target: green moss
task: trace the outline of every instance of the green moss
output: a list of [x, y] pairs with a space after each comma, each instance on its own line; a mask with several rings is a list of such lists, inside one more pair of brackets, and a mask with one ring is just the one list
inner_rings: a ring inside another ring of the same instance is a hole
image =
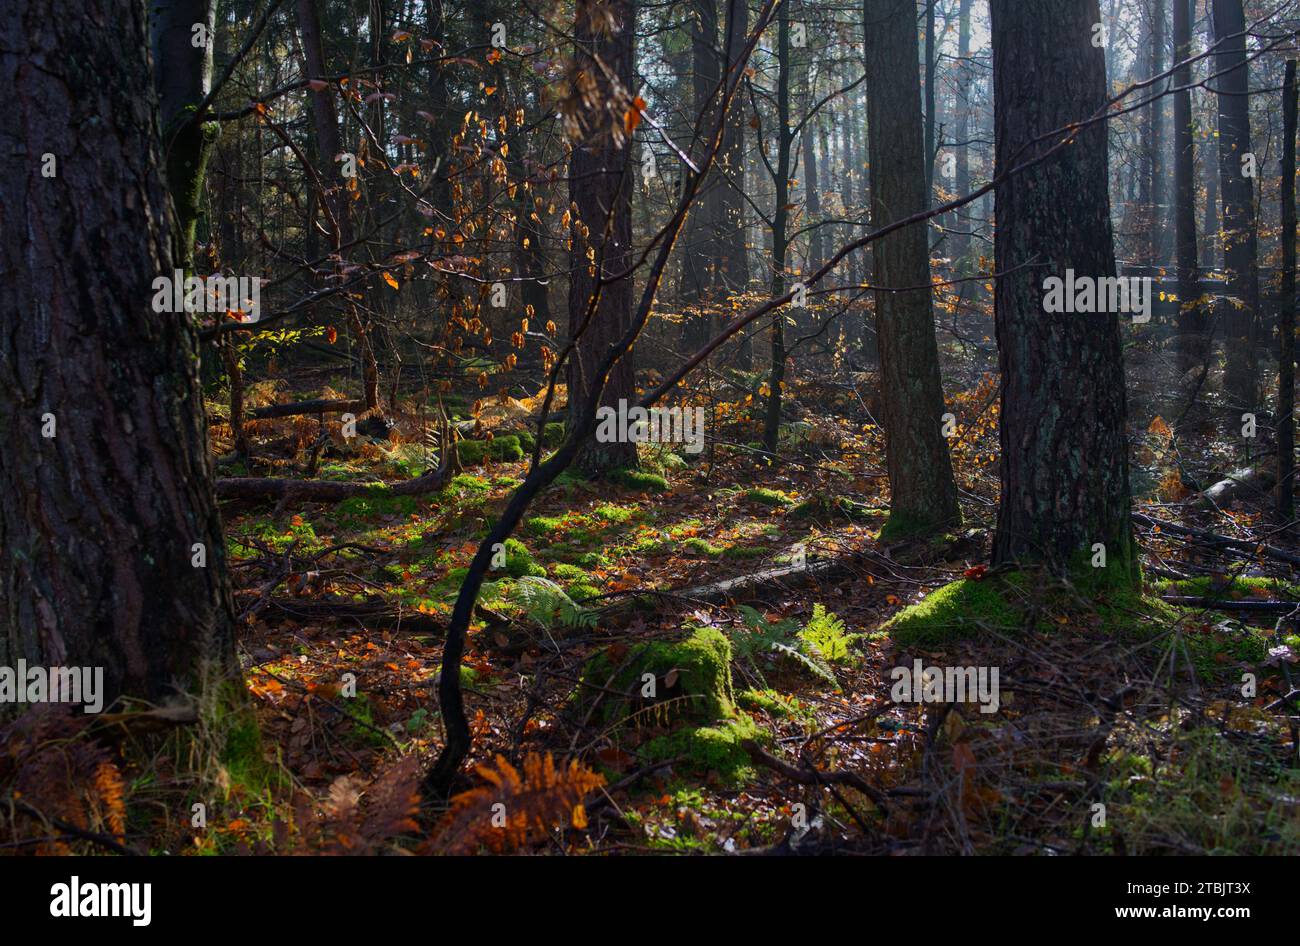
[[891, 510], [887, 520], [879, 534], [879, 541], [895, 541], [930, 537], [943, 532], [955, 524], [951, 521], [945, 521], [901, 510]]
[[661, 475], [640, 470], [624, 469], [618, 469], [609, 474], [609, 479], [617, 484], [629, 489], [650, 492], [663, 492], [669, 490], [669, 485], [666, 479]]
[[881, 629], [897, 642], [910, 645], [927, 646], [978, 635], [987, 629], [1005, 633], [1020, 629], [1025, 622], [1021, 609], [1008, 602], [1016, 600], [1015, 594], [1018, 575], [1009, 578], [961, 579], [930, 592], [923, 600], [901, 611], [884, 624]]
[[1215, 598], [1219, 599], [1238, 600], [1260, 597], [1271, 597], [1300, 598], [1300, 588], [1278, 578], [1253, 576], [1247, 577], [1220, 575], [1208, 575], [1185, 580], [1160, 580], [1152, 583], [1152, 589], [1163, 595]]
[[536, 439], [530, 430], [521, 430], [514, 436], [517, 436], [521, 449], [526, 456], [531, 454], [536, 445]]
[[691, 537], [682, 542], [682, 549], [693, 554], [715, 558], [720, 556], [724, 553], [724, 549], [701, 537]]
[[536, 562], [532, 554], [524, 543], [511, 537], [504, 542], [505, 562], [504, 569], [511, 577], [518, 578], [526, 575], [545, 576], [546, 572], [545, 568]]
[[241, 681], [228, 681], [217, 685], [215, 698], [208, 713], [207, 730], [214, 734], [219, 745], [218, 760], [226, 775], [226, 789], [238, 787], [256, 794], [285, 783], [285, 773], [280, 766], [267, 762], [259, 725], [255, 712]]
[[764, 505], [774, 507], [785, 507], [793, 504], [794, 500], [782, 491], [763, 487], [753, 487], [745, 491], [744, 497], [749, 500]]
[[461, 473], [455, 476], [445, 488], [445, 491], [460, 493], [479, 494], [491, 491], [491, 485], [487, 479], [470, 474]]
[[723, 558], [743, 560], [758, 558], [768, 554], [770, 550], [764, 547], [757, 546], [731, 545], [722, 550]]
[[[647, 712], [657, 719], [687, 719], [708, 722], [734, 717], [735, 709], [730, 666], [732, 655], [730, 642], [719, 630], [701, 627], [682, 641], [654, 641], [636, 646], [619, 663], [612, 662], [608, 651], [602, 651], [588, 662], [583, 675], [584, 686], [579, 691], [579, 702], [586, 704], [600, 698], [600, 718], [607, 722]], [[645, 673], [655, 676], [655, 697], [642, 697]], [[622, 698], [616, 697], [607, 690], [626, 695]]]
[[634, 517], [637, 511], [635, 508], [623, 507], [611, 504], [603, 504], [595, 509], [593, 513], [597, 518], [607, 523], [616, 524], [626, 523]]
[[806, 715], [797, 698], [785, 696], [772, 689], [755, 689], [751, 688], [740, 692], [737, 697], [739, 706], [752, 711], [765, 712], [776, 718], [786, 718]]
[[551, 448], [557, 447], [563, 442], [565, 435], [565, 424], [562, 422], [552, 422], [544, 425], [542, 432], [542, 442], [544, 447]]
[[462, 465], [471, 466], [481, 463], [487, 458], [495, 461], [512, 462], [523, 459], [524, 454], [518, 435], [506, 435], [487, 440], [462, 440], [457, 442], [457, 455]]
[[374, 493], [369, 495], [352, 497], [339, 503], [336, 510], [340, 517], [351, 517], [361, 519], [394, 515], [409, 516], [415, 514], [418, 508], [416, 500], [409, 496], [396, 496]]
[[581, 568], [574, 565], [563, 563], [558, 563], [552, 567], [552, 574], [555, 579], [560, 582], [565, 591], [576, 601], [580, 601], [596, 597], [601, 593], [591, 577]]
[[716, 726], [689, 727], [652, 739], [641, 747], [641, 754], [648, 760], [678, 759], [676, 766], [681, 770], [702, 776], [714, 775], [727, 784], [737, 785], [751, 780], [755, 774], [749, 755], [742, 743], [747, 740], [758, 742], [770, 741], [769, 735], [748, 716], [735, 719], [729, 719]]

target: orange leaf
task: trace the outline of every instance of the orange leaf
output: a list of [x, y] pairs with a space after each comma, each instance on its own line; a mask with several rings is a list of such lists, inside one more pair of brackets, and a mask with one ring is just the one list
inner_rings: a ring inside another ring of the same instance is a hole
[[627, 133], [631, 134], [641, 122], [642, 116], [646, 103], [641, 97], [637, 96], [633, 100], [630, 107], [625, 115], [625, 129]]

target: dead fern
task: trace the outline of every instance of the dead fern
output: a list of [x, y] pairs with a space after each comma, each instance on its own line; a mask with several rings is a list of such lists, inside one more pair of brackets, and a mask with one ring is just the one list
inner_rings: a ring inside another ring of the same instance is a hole
[[37, 706], [0, 729], [0, 841], [4, 842], [5, 853], [60, 854], [87, 853], [84, 844], [73, 844], [94, 834], [121, 841], [126, 831], [125, 783], [108, 750], [87, 733], [90, 718], [59, 705]]
[[583, 801], [587, 794], [605, 784], [604, 778], [575, 760], [558, 770], [551, 754], [530, 753], [524, 760], [522, 773], [498, 754], [494, 766], [477, 766], [477, 773], [490, 784], [454, 796], [443, 828], [430, 844], [434, 853], [467, 853], [485, 847], [496, 853], [516, 851], [534, 839], [547, 837], [554, 828], [568, 826], [579, 829], [586, 828], [586, 812]]

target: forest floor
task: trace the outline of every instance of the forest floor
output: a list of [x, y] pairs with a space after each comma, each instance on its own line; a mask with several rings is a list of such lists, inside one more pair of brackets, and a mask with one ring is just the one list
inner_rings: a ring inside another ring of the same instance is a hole
[[[1139, 513], [1243, 541], [1236, 550], [1140, 521], [1144, 588], [1118, 594], [986, 569], [997, 511], [996, 381], [980, 374], [948, 405], [960, 424], [952, 445], [965, 522], [951, 534], [927, 542], [880, 540], [889, 500], [881, 432], [851, 382], [793, 381], [780, 458], [773, 463], [752, 449], [761, 410], [756, 390], [713, 402], [708, 447], [695, 457], [658, 446], [642, 450], [643, 470], [597, 483], [566, 474], [537, 500], [481, 594], [461, 675], [475, 743], [451, 810], [414, 796], [420, 773], [443, 743], [436, 688], [444, 627], [469, 559], [525, 470], [536, 402], [488, 403], [460, 452], [464, 468], [439, 492], [411, 498], [374, 490], [339, 503], [223, 503], [241, 630], [237, 647], [262, 737], [217, 765], [217, 797], [135, 752], [122, 761], [129, 837], [142, 849], [177, 852], [363, 852], [370, 851], [1027, 853], [1294, 852], [1300, 849], [1300, 807], [1293, 671], [1300, 590], [1264, 528], [1258, 495], [1213, 508], [1184, 483], [1230, 465], [1233, 457], [1178, 449], [1164, 420], [1146, 419], [1134, 474]], [[437, 465], [426, 441], [430, 404], [406, 399], [387, 437], [331, 438], [318, 456], [317, 478], [399, 482]], [[321, 428], [314, 416], [250, 422], [256, 460], [220, 463], [219, 475], [301, 475]], [[997, 706], [895, 700], [897, 668], [996, 667]], [[345, 381], [311, 376], [252, 388], [251, 404], [332, 395]], [[201, 829], [177, 813], [176, 793], [208, 805]], [[217, 452], [230, 447], [222, 404], [209, 403]]]

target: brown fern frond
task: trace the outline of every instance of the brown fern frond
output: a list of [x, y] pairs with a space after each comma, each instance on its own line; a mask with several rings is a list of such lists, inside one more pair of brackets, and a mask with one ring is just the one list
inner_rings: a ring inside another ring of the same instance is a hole
[[478, 774], [489, 784], [454, 796], [444, 826], [432, 843], [433, 850], [445, 853], [464, 853], [483, 847], [499, 853], [517, 850], [535, 838], [544, 838], [556, 827], [570, 826], [580, 829], [586, 827], [585, 796], [605, 783], [604, 777], [587, 768], [575, 759], [558, 769], [551, 754], [530, 753], [524, 760], [522, 773], [498, 754], [494, 766], [477, 766]]

